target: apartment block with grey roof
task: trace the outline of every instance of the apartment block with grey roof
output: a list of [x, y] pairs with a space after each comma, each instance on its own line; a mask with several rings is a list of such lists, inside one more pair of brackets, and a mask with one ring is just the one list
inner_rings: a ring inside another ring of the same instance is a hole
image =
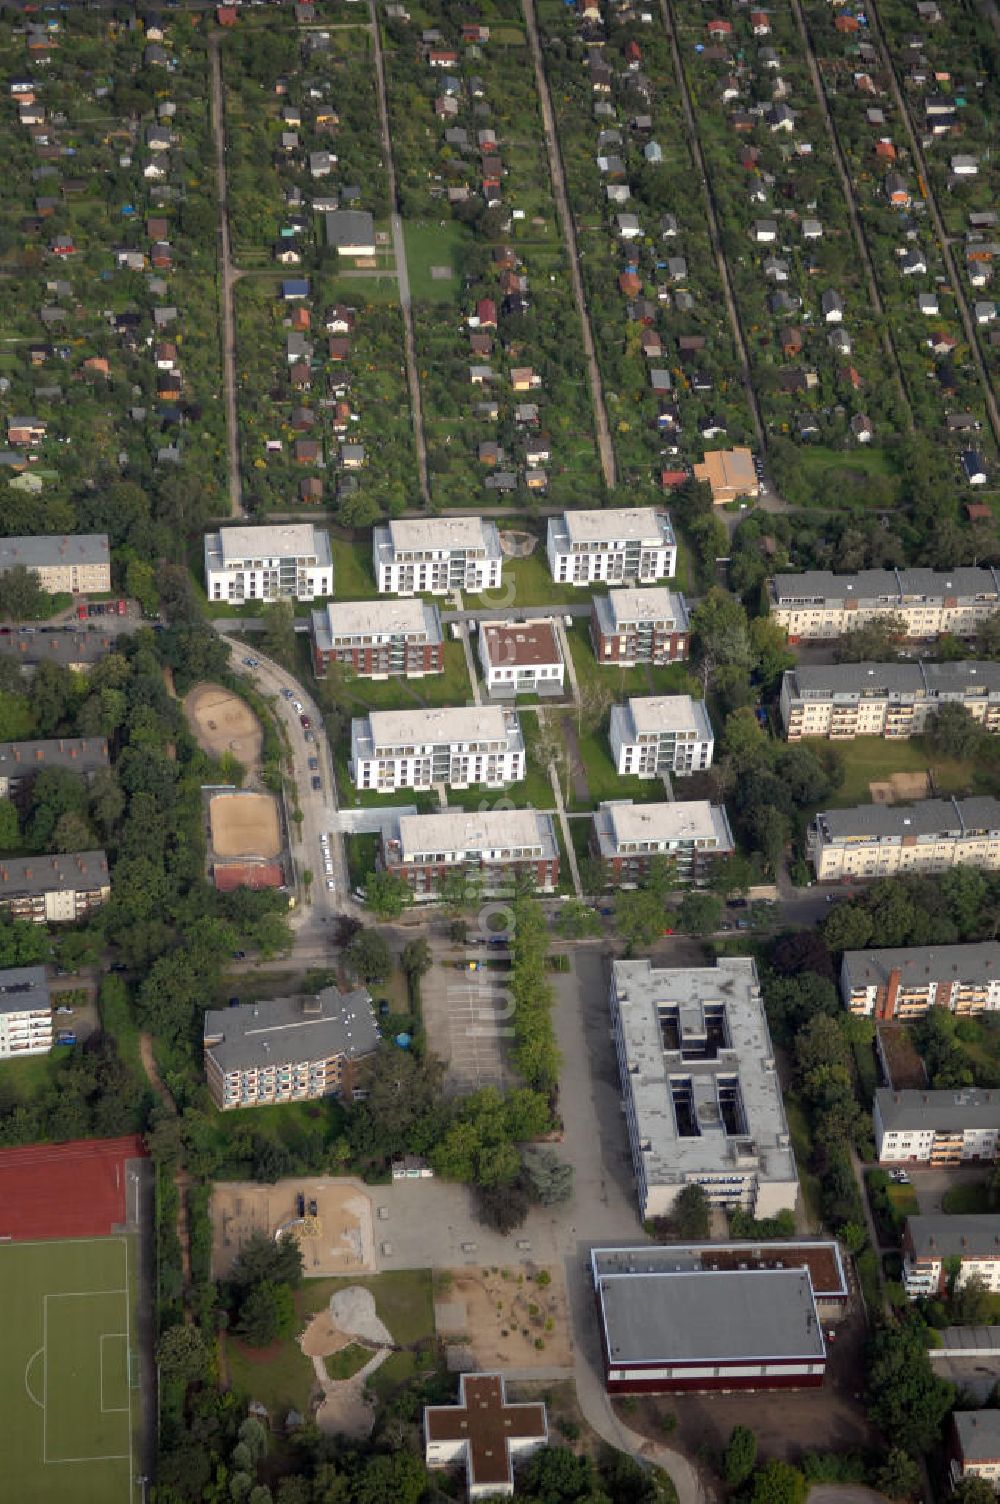
[[1000, 1090], [965, 1087], [932, 1090], [878, 1088], [873, 1109], [877, 1157], [880, 1163], [919, 1163], [936, 1167], [953, 1166], [965, 1163], [991, 1163], [996, 1159], [1000, 1132]]
[[780, 703], [782, 721], [788, 741], [817, 736], [839, 741], [870, 735], [900, 740], [925, 732], [929, 717], [946, 704], [959, 703], [988, 733], [1000, 733], [1000, 663], [982, 661], [887, 663], [864, 662], [829, 665], [800, 665], [783, 674]]
[[47, 1053], [53, 1045], [53, 1017], [48, 983], [44, 966], [8, 968], [0, 972], [0, 1060]]
[[649, 872], [651, 863], [660, 857], [672, 865], [681, 881], [696, 881], [708, 875], [714, 862], [736, 850], [725, 807], [702, 800], [636, 804], [629, 800], [602, 802], [592, 819], [591, 852], [604, 863], [609, 883], [616, 887], [633, 888]]
[[980, 1281], [991, 1294], [1000, 1294], [1000, 1216], [990, 1214], [974, 1215], [934, 1213], [911, 1216], [906, 1220], [902, 1239], [904, 1287], [909, 1298], [934, 1297], [943, 1293], [953, 1279], [955, 1288], [960, 1289], [972, 1279]]
[[0, 538], [0, 574], [20, 565], [37, 575], [41, 588], [51, 593], [95, 594], [109, 592], [111, 588], [110, 553], [107, 534], [79, 535], [47, 535]]
[[996, 871], [1000, 866], [1000, 801], [987, 795], [962, 799], [930, 799], [911, 805], [866, 805], [818, 813], [807, 832], [807, 855], [820, 882], [886, 877], [904, 873], [936, 873], [964, 863]]
[[558, 886], [560, 861], [559, 848], [551, 815], [534, 810], [493, 809], [474, 812], [455, 810], [437, 813], [400, 816], [394, 829], [383, 827], [380, 858], [383, 868], [407, 881], [416, 898], [433, 899], [453, 873], [469, 879], [488, 893], [509, 892], [517, 876], [531, 877], [538, 891], [551, 892]]
[[984, 1479], [996, 1492], [1000, 1492], [1000, 1409], [992, 1407], [971, 1411], [955, 1411], [952, 1416], [952, 1424], [950, 1472], [953, 1485], [957, 1485], [963, 1478], [972, 1476]]
[[1000, 576], [994, 568], [960, 567], [945, 572], [928, 569], [867, 570], [853, 575], [837, 575], [824, 570], [774, 576], [768, 583], [770, 614], [787, 631], [790, 641], [834, 639], [888, 614], [901, 616], [908, 638], [934, 638], [946, 633], [962, 636], [975, 635], [984, 621], [1000, 612]]
[[552, 577], [557, 582], [582, 587], [599, 582], [614, 584], [651, 584], [676, 574], [677, 545], [669, 514], [650, 508], [621, 508], [613, 509], [568, 511], [559, 516], [549, 518], [547, 533], [547, 556]]
[[944, 1007], [960, 1017], [1000, 1009], [1000, 942], [992, 941], [953, 945], [898, 947], [844, 952], [840, 981], [842, 1001], [849, 1012], [883, 1021], [921, 1017], [933, 1007]]
[[0, 858], [0, 911], [13, 918], [42, 923], [74, 922], [103, 905], [110, 897], [110, 881], [106, 855], [102, 850], [76, 853]]
[[500, 588], [503, 558], [496, 524], [477, 516], [419, 519], [397, 519], [373, 529], [373, 563], [379, 594], [411, 595], [423, 593], [443, 595], [456, 589], [476, 593]]
[[0, 743], [0, 797], [16, 797], [19, 791], [43, 770], [54, 768], [75, 772], [85, 777], [109, 766], [108, 742], [104, 737], [65, 737], [44, 740]]

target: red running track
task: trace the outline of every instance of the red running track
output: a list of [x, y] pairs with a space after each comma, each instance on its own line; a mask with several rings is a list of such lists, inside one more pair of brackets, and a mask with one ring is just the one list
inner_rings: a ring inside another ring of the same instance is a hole
[[115, 1225], [126, 1223], [127, 1161], [147, 1154], [141, 1136], [135, 1135], [112, 1139], [72, 1141], [61, 1144], [42, 1144], [0, 1150], [0, 1239], [25, 1240], [109, 1235]]

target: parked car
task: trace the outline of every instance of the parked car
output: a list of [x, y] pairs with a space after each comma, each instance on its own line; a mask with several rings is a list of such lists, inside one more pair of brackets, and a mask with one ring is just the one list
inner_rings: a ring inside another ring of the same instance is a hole
[[327, 890], [332, 892], [335, 888], [335, 883], [333, 878], [328, 878], [326, 884]]
[[310, 730], [306, 730], [304, 733], [304, 739], [307, 744], [315, 744], [315, 734]]
[[293, 696], [293, 691], [287, 687], [283, 687], [280, 692], [283, 697], [288, 700], [292, 700]]
[[[292, 699], [293, 707], [296, 712], [300, 714], [302, 713], [304, 708], [302, 703], [296, 699]], [[289, 696], [291, 699], [291, 694]]]
[[320, 775], [313, 775], [311, 782], [312, 789], [319, 792], [322, 788], [322, 781]]
[[310, 770], [318, 770], [319, 764], [318, 758], [314, 756], [310, 756], [308, 759], [308, 766]]
[[55, 1008], [55, 1013], [58, 1015], [70, 1015], [74, 1012], [73, 1008], [67, 1005], [61, 1005]]
[[300, 714], [300, 721], [303, 728], [307, 730], [311, 728], [311, 722], [309, 717], [304, 714]]
[[71, 1031], [62, 1030], [57, 1033], [56, 1044], [71, 1046], [77, 1044], [77, 1037], [76, 1033]]

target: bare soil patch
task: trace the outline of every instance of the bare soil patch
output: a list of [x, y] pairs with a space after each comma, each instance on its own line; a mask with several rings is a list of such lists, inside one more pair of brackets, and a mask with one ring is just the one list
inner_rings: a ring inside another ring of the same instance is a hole
[[198, 745], [212, 756], [219, 757], [226, 752], [232, 753], [247, 771], [248, 776], [256, 775], [260, 765], [263, 739], [262, 729], [258, 718], [244, 701], [221, 685], [207, 682], [194, 686], [183, 701], [185, 717]]
[[921, 800], [929, 797], [931, 792], [929, 775], [926, 771], [894, 772], [887, 781], [869, 782], [869, 789], [873, 803], [889, 805]]
[[[306, 1277], [337, 1276], [375, 1272], [373, 1222], [370, 1198], [361, 1186], [350, 1180], [300, 1178], [265, 1186], [252, 1182], [218, 1183], [213, 1192], [210, 1208], [213, 1231], [212, 1272], [215, 1279], [226, 1279], [243, 1245], [256, 1232], [271, 1237], [279, 1227], [286, 1227], [299, 1239]], [[305, 1199], [307, 1214], [303, 1220], [298, 1219], [298, 1195]], [[312, 1200], [317, 1204], [315, 1217], [307, 1213]]]
[[447, 1344], [468, 1346], [481, 1370], [568, 1367], [574, 1360], [563, 1271], [555, 1266], [545, 1270], [551, 1283], [541, 1285], [530, 1275], [514, 1269], [464, 1267], [450, 1271], [446, 1290], [442, 1290], [435, 1308], [439, 1337]]
[[210, 801], [209, 808], [212, 848], [217, 857], [277, 857], [282, 851], [281, 826], [276, 796], [262, 793], [240, 792], [232, 794], [215, 794]]

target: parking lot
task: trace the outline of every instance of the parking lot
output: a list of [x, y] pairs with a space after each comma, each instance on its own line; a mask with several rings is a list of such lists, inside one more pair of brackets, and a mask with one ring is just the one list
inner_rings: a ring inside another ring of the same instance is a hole
[[506, 972], [499, 970], [461, 971], [456, 964], [456, 959], [464, 963], [464, 953], [439, 957], [421, 983], [424, 1024], [430, 1050], [446, 1062], [445, 1091], [458, 1096], [489, 1085], [502, 1089], [511, 1084], [511, 1073], [506, 1067], [504, 1054], [505, 1040], [510, 1038], [509, 1004], [505, 986]]

